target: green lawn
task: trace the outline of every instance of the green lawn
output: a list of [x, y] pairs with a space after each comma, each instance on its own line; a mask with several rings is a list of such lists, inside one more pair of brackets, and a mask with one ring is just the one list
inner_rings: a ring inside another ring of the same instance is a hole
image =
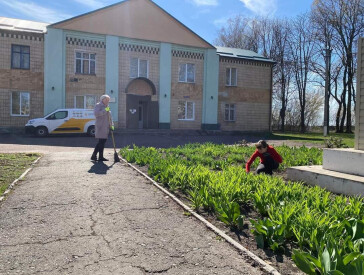
[[354, 141], [355, 139], [354, 134], [340, 133], [331, 133], [328, 137], [324, 137], [322, 133], [303, 133], [305, 134], [297, 133], [292, 133], [288, 132], [284, 133], [278, 132], [272, 132], [274, 133], [268, 135], [265, 139], [278, 140], [291, 140], [300, 142], [305, 143], [318, 143], [324, 145], [324, 141], [325, 139], [329, 139], [331, 137], [340, 138], [342, 139], [344, 144], [349, 147], [352, 148], [354, 147]]
[[0, 154], [0, 197], [11, 183], [21, 175], [26, 169], [30, 167], [31, 163], [37, 159], [41, 155], [33, 153], [24, 154], [26, 153], [17, 153], [15, 154]]

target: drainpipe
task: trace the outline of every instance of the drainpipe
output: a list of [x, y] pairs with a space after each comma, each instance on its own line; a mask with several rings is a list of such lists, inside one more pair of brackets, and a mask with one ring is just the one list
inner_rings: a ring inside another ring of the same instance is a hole
[[272, 104], [273, 88], [273, 68], [275, 67], [276, 63], [275, 63], [271, 66], [271, 76], [270, 93], [270, 104], [269, 121], [269, 132], [272, 133]]

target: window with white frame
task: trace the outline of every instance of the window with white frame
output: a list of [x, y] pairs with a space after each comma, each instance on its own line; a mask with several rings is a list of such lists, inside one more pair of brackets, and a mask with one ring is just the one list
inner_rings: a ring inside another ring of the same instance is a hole
[[95, 75], [96, 73], [96, 54], [94, 53], [80, 52], [76, 52], [75, 55], [76, 64], [75, 69], [75, 73], [80, 74], [86, 74]]
[[137, 58], [131, 58], [130, 63], [130, 78], [132, 78], [143, 77], [148, 78], [149, 70], [149, 64], [148, 60], [144, 60]]
[[74, 108], [85, 109], [93, 109], [95, 106], [97, 102], [97, 96], [91, 95], [84, 95], [80, 96], [75, 96], [74, 99]]
[[226, 68], [226, 86], [237, 86], [237, 69], [235, 68]]
[[235, 121], [235, 104], [225, 104], [225, 121]]
[[195, 118], [195, 104], [194, 102], [184, 101], [179, 101], [178, 106], [178, 120], [194, 120]]
[[14, 116], [29, 116], [30, 112], [30, 93], [28, 92], [12, 92], [11, 95], [11, 115]]
[[179, 82], [195, 83], [195, 64], [191, 64], [187, 63], [188, 64], [179, 64]]

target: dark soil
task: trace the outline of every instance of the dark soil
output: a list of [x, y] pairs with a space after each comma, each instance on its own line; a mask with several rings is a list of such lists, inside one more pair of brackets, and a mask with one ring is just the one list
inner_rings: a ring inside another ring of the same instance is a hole
[[[283, 253], [276, 253], [269, 249], [262, 249], [258, 248], [254, 236], [251, 232], [252, 226], [248, 219], [256, 219], [261, 218], [259, 214], [251, 208], [247, 207], [241, 212], [245, 216], [244, 223], [244, 229], [241, 231], [233, 231], [229, 229], [226, 225], [218, 220], [216, 216], [211, 216], [206, 213], [199, 213], [203, 216], [211, 223], [224, 232], [236, 241], [253, 253], [278, 270], [282, 274], [288, 275], [295, 274], [305, 274], [299, 270], [293, 262], [291, 258], [292, 246], [288, 245]], [[185, 203], [188, 203], [188, 200], [185, 200]]]

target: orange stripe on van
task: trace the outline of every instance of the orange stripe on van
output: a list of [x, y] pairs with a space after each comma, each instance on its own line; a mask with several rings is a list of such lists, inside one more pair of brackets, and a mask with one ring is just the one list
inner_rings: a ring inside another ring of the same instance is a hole
[[[58, 131], [55, 131], [59, 133], [65, 132], [72, 133], [83, 133], [85, 124], [91, 121], [96, 119], [78, 119], [72, 118], [57, 128], [58, 129]], [[71, 130], [59, 131], [59, 128], [60, 129], [66, 129], [68, 128], [79, 128], [79, 130]], [[55, 132], [54, 130], [52, 133], [56, 133]]]

